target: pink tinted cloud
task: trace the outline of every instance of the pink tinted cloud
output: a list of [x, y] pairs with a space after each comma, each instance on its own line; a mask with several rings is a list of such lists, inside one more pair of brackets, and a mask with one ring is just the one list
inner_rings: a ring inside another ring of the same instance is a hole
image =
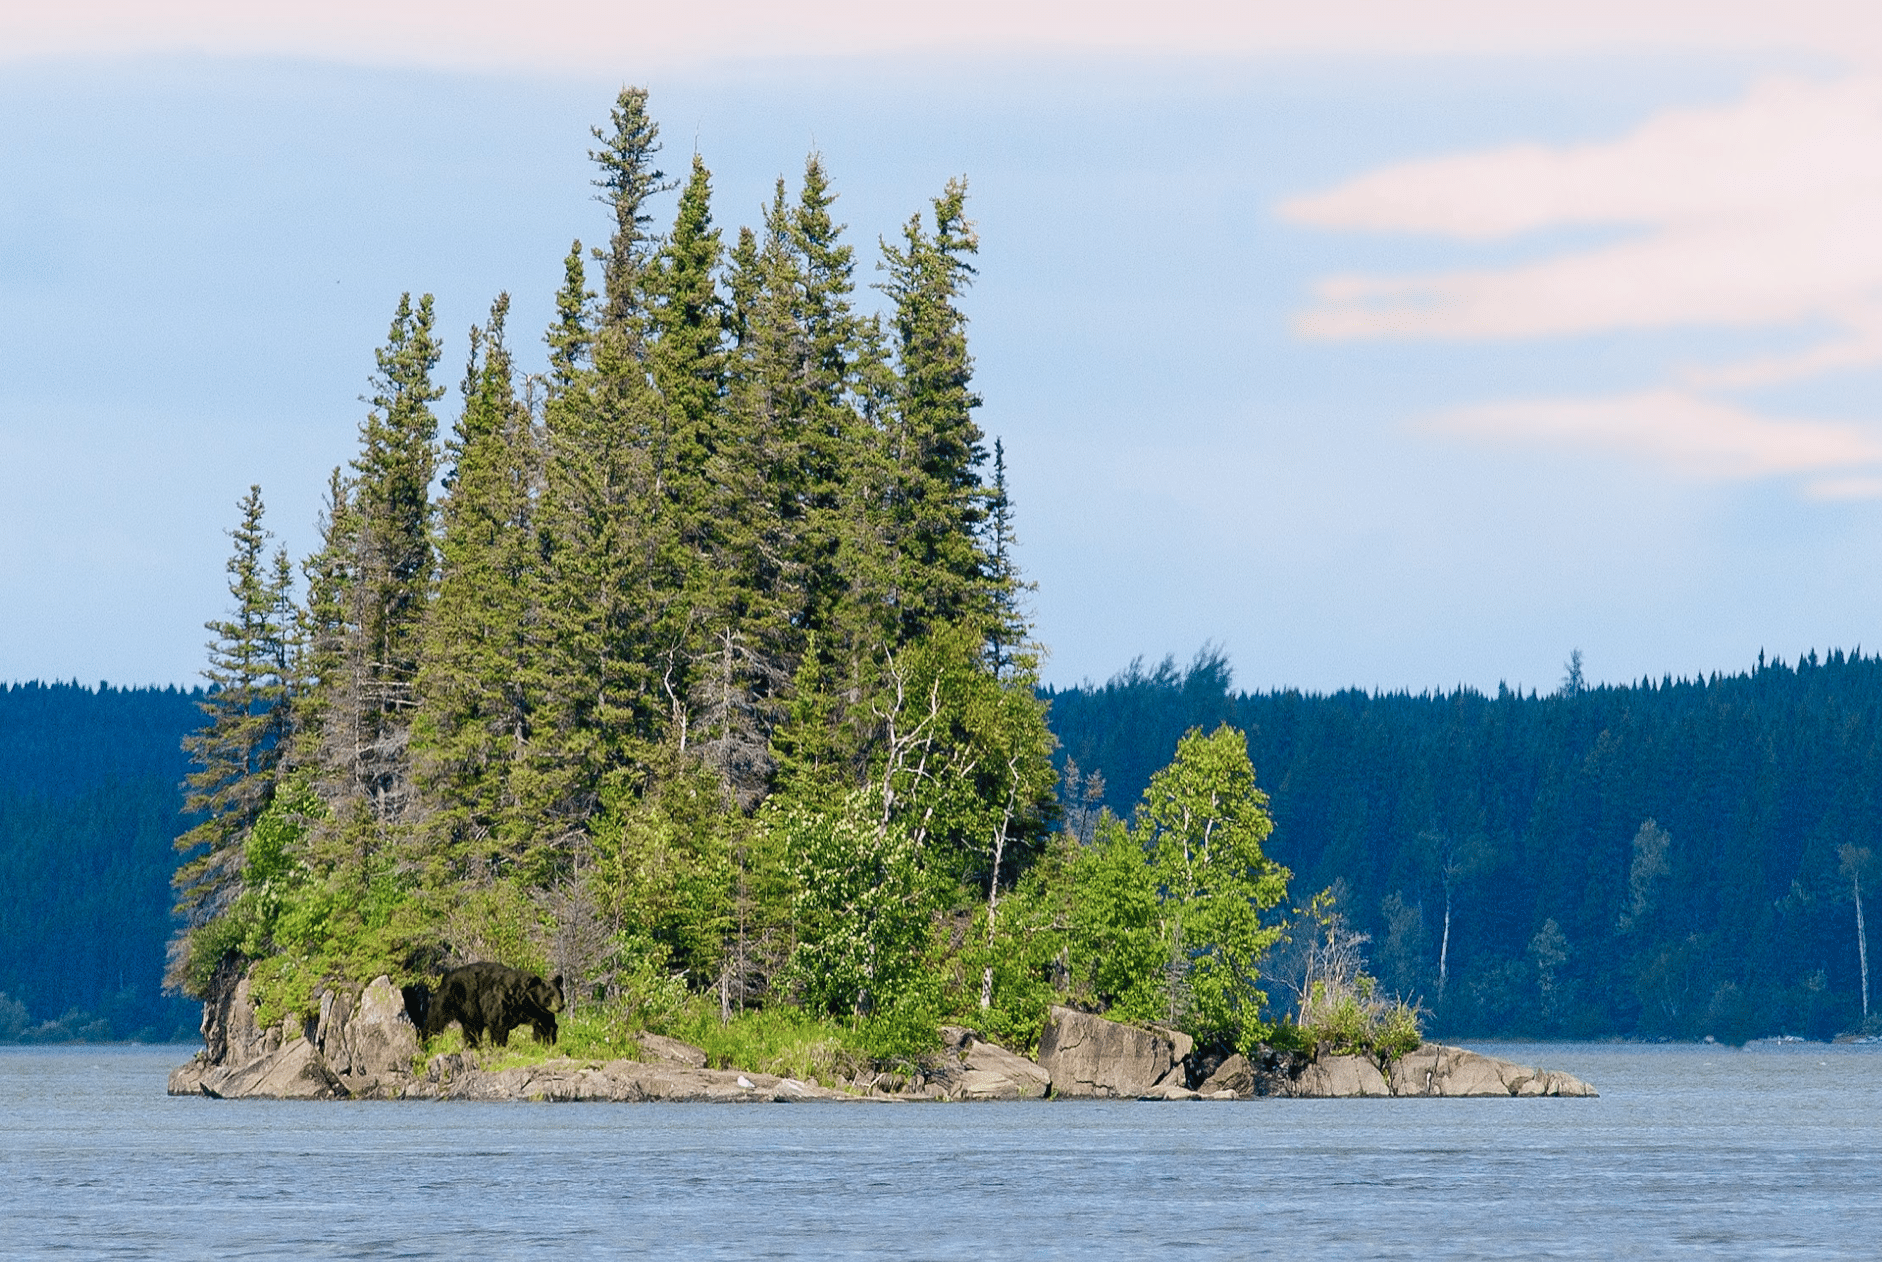
[[[1317, 304], [1297, 321], [1308, 336], [1336, 338], [1383, 336], [1518, 338], [1683, 325], [1757, 326], [1822, 318], [1868, 332], [1882, 315], [1882, 129], [1882, 78], [1854, 77], [1834, 84], [1770, 81], [1730, 107], [1668, 111], [1615, 141], [1550, 149], [1529, 145], [1393, 166], [1278, 207], [1283, 219], [1318, 227], [1492, 238], [1550, 227], [1607, 224], [1640, 228], [1611, 245], [1551, 254], [1518, 266], [1409, 276], [1329, 277], [1316, 287]], [[1848, 361], [1832, 355], [1821, 366]]]
[[258, 3], [254, 0], [76, 0], [64, 4], [20, 3], [0, 7], [0, 58], [193, 51], [229, 55], [294, 55], [377, 63], [626, 73], [650, 63], [791, 55], [854, 55], [909, 50], [1089, 49], [1207, 54], [1252, 54], [1299, 51], [1374, 54], [1559, 52], [1622, 49], [1798, 49], [1882, 65], [1882, 10], [1847, 0], [1655, 0], [1554, 0], [1516, 5], [1503, 0], [1251, 0], [1169, 0], [1156, 4], [1110, 0], [960, 0], [944, 6], [861, 0], [734, 0], [689, 4], [627, 0], [543, 0], [527, 5], [479, 0], [323, 0], [317, 3]]

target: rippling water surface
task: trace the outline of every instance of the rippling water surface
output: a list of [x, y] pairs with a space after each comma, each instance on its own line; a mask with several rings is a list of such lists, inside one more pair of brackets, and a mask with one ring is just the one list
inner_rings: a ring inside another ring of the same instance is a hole
[[1551, 1257], [1882, 1257], [1882, 1047], [1478, 1046], [1481, 1050], [1576, 1073], [1602, 1089], [1600, 1100], [1462, 1100], [727, 1106], [232, 1102], [164, 1097], [165, 1074], [190, 1048], [0, 1048], [0, 1257], [399, 1257], [1006, 1258], [1198, 1256], [1547, 1258]]

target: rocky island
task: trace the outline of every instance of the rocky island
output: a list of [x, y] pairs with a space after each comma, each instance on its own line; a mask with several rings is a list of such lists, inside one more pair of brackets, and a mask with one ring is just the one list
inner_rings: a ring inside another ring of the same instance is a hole
[[638, 1036], [640, 1059], [592, 1060], [554, 1059], [527, 1066], [483, 1068], [487, 1056], [473, 1051], [425, 1056], [402, 991], [382, 975], [357, 995], [327, 992], [316, 1020], [260, 1027], [245, 979], [204, 1010], [205, 1050], [170, 1075], [169, 1094], [219, 1098], [669, 1102], [940, 1101], [1047, 1099], [1241, 1100], [1263, 1098], [1596, 1096], [1595, 1088], [1567, 1073], [1525, 1067], [1451, 1046], [1429, 1043], [1384, 1064], [1367, 1057], [1263, 1050], [1255, 1057], [1203, 1055], [1181, 1031], [1133, 1026], [1061, 1006], [1052, 1008], [1034, 1060], [984, 1040], [966, 1027], [943, 1026], [943, 1046], [910, 1074], [862, 1072], [850, 1079], [821, 1083], [731, 1068], [711, 1068], [703, 1050], [656, 1034]]

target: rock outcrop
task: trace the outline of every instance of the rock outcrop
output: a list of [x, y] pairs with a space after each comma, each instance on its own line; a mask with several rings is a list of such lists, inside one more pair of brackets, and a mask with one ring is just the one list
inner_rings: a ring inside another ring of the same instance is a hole
[[1392, 1063], [1390, 1083], [1393, 1096], [1478, 1097], [1517, 1096], [1594, 1097], [1599, 1094], [1591, 1085], [1565, 1072], [1534, 1069], [1459, 1048], [1429, 1043]]
[[1198, 1094], [1207, 1098], [1214, 1098], [1225, 1091], [1239, 1098], [1255, 1095], [1256, 1080], [1253, 1068], [1247, 1057], [1237, 1053], [1227, 1057], [1197, 1087]]
[[367, 986], [356, 1009], [346, 1018], [341, 1036], [343, 1052], [351, 1073], [377, 1075], [410, 1072], [421, 1051], [418, 1031], [408, 1016], [402, 992], [383, 975]]
[[1592, 1097], [1598, 1094], [1593, 1087], [1569, 1074], [1526, 1067], [1452, 1046], [1426, 1044], [1383, 1067], [1368, 1057], [1324, 1055], [1316, 1059], [1276, 1052], [1266, 1052], [1253, 1063], [1239, 1056], [1226, 1059], [1199, 1091], [1207, 1099], [1223, 1091], [1234, 1091], [1236, 1099], [1254, 1096], [1306, 1099], [1389, 1097], [1495, 1097], [1528, 1096]]
[[1176, 1032], [1140, 1028], [1055, 1005], [1049, 1011], [1040, 1042], [1038, 1064], [1049, 1074], [1054, 1095], [1064, 1098], [1133, 1098], [1147, 1095], [1156, 1088], [1173, 1085], [1186, 1088], [1184, 1063], [1192, 1048], [1190, 1037]]
[[1029, 1099], [1044, 1098], [1051, 1089], [1052, 1080], [1048, 1071], [1040, 1065], [1005, 1048], [976, 1039], [970, 1043], [961, 1060], [964, 1071], [960, 1087], [960, 1098], [983, 1100]]
[[583, 1101], [717, 1103], [790, 1103], [817, 1100], [852, 1100], [851, 1094], [776, 1075], [699, 1068], [670, 1062], [652, 1064], [627, 1060], [601, 1062], [558, 1059], [537, 1065], [493, 1071], [478, 1069], [470, 1056], [434, 1057], [423, 1077], [406, 1082], [395, 1098], [506, 1101], [576, 1102]]
[[1041, 1039], [1038, 1063], [992, 1043], [967, 1027], [942, 1027], [942, 1049], [909, 1075], [865, 1073], [831, 1086], [760, 1073], [710, 1069], [703, 1049], [653, 1033], [638, 1037], [642, 1060], [560, 1060], [490, 1071], [477, 1051], [435, 1055], [420, 1068], [421, 1043], [402, 991], [381, 975], [356, 996], [335, 992], [323, 996], [317, 1020], [260, 1027], [245, 978], [236, 981], [204, 1009], [205, 1051], [170, 1075], [169, 1093], [218, 1098], [737, 1102], [900, 1100], [1011, 1101], [1048, 1097], [1165, 1100], [1284, 1098], [1594, 1096], [1594, 1088], [1568, 1074], [1525, 1067], [1449, 1046], [1427, 1044], [1383, 1068], [1369, 1058], [1274, 1051], [1198, 1058], [1188, 1036], [1175, 1031], [1135, 1027], [1062, 1007], [1051, 1008]]

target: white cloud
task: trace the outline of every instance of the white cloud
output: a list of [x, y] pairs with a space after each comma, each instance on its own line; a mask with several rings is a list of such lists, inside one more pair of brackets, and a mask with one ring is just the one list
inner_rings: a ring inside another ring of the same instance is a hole
[[[1802, 420], [1773, 420], [1674, 390], [1657, 390], [1619, 397], [1498, 402], [1447, 411], [1425, 422], [1430, 431], [1489, 440], [1540, 442], [1580, 451], [1605, 451], [1649, 459], [1693, 477], [1731, 479], [1831, 472], [1882, 464], [1882, 440], [1861, 425]], [[1843, 479], [1833, 485], [1847, 488], [1882, 484], [1877, 479]]]
[[[1283, 219], [1316, 227], [1489, 240], [1554, 228], [1613, 226], [1621, 236], [1603, 245], [1562, 250], [1511, 266], [1401, 276], [1351, 275], [1322, 279], [1295, 327], [1313, 339], [1424, 338], [1483, 340], [1560, 337], [1678, 327], [1760, 329], [1831, 328], [1831, 336], [1801, 351], [1760, 354], [1725, 365], [1667, 365], [1668, 386], [1622, 397], [1497, 403], [1448, 413], [1432, 424], [1452, 434], [1569, 442], [1648, 459], [1686, 473], [1725, 477], [1763, 477], [1882, 465], [1882, 446], [1859, 425], [1767, 418], [1700, 394], [1759, 387], [1882, 362], [1882, 79], [1862, 77], [1829, 83], [1770, 80], [1730, 107], [1667, 111], [1615, 141], [1554, 148], [1526, 145], [1391, 166], [1277, 207]], [[1812, 485], [1819, 498], [1870, 497], [1868, 480], [1848, 478]]]

